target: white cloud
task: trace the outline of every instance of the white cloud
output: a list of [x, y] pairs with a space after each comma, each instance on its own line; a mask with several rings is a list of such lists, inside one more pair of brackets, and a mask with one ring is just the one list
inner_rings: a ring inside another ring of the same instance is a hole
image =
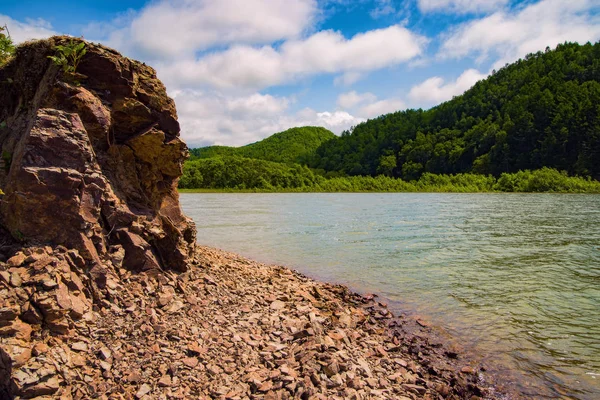
[[468, 22], [458, 26], [448, 34], [442, 44], [439, 57], [444, 58], [460, 58], [471, 55], [477, 55], [480, 61], [492, 54], [500, 58], [495, 67], [501, 66], [508, 62], [512, 62], [529, 53], [542, 50], [547, 46], [553, 47], [565, 41], [572, 41], [583, 43], [600, 39], [600, 17], [591, 12], [594, 8], [598, 9], [598, 2], [594, 0], [544, 0], [537, 3], [512, 12], [500, 11], [484, 18]]
[[338, 134], [364, 120], [343, 111], [328, 111], [318, 112], [307, 107], [295, 113], [289, 111], [289, 105], [293, 102], [288, 98], [255, 93], [247, 96], [227, 96], [214, 91], [208, 92], [189, 90], [181, 90], [170, 93], [175, 100], [182, 129], [182, 137], [190, 147], [196, 147], [217, 144], [240, 146], [260, 140], [273, 134], [297, 126], [322, 126]]
[[279, 40], [297, 37], [311, 27], [318, 13], [317, 0], [271, 0], [267, 2], [262, 0], [160, 0], [147, 6], [136, 15], [131, 17], [126, 26], [111, 33], [108, 42], [123, 51], [139, 53], [148, 59], [156, 59], [189, 55], [216, 45], [239, 44], [259, 44], [270, 43]]
[[508, 4], [510, 0], [418, 0], [418, 6], [421, 11], [425, 13], [428, 12], [449, 12], [461, 14], [474, 13], [481, 13], [495, 11]]
[[175, 87], [195, 87], [207, 85], [220, 88], [235, 89], [245, 88], [257, 90], [274, 85], [290, 82], [301, 77], [322, 73], [361, 73], [399, 64], [420, 55], [428, 39], [415, 34], [403, 27], [395, 25], [387, 28], [360, 33], [349, 39], [344, 38], [339, 32], [329, 31], [321, 31], [303, 40], [290, 40], [283, 43], [278, 50], [268, 45], [259, 48], [242, 45], [236, 46], [224, 51], [210, 54], [198, 60], [189, 59], [158, 67], [162, 79]]
[[409, 98], [416, 107], [421, 107], [435, 105], [445, 101], [450, 100], [454, 96], [460, 95], [473, 86], [478, 81], [488, 76], [474, 69], [468, 69], [461, 74], [455, 81], [446, 83], [443, 78], [437, 76], [430, 78], [419, 84], [412, 87], [409, 93]]
[[377, 6], [372, 10], [369, 13], [372, 18], [375, 19], [395, 13], [396, 13], [396, 9], [393, 4], [391, 0], [377, 0], [376, 2]]
[[28, 19], [24, 22], [18, 21], [0, 13], [0, 26], [7, 25], [11, 37], [14, 43], [18, 44], [28, 40], [46, 38], [57, 34], [53, 29], [50, 23], [40, 18], [36, 19]]
[[358, 115], [365, 118], [373, 118], [385, 114], [398, 111], [406, 108], [405, 104], [402, 100], [398, 99], [383, 99], [364, 106], [359, 109]]
[[343, 111], [337, 111], [331, 112], [327, 111], [321, 112], [314, 112], [312, 109], [308, 108], [299, 113], [298, 117], [305, 118], [305, 120], [298, 121], [295, 126], [300, 126], [313, 125], [322, 126], [338, 134], [342, 131], [348, 129], [352, 126], [364, 121], [364, 119], [355, 117], [347, 112]]
[[397, 111], [406, 108], [405, 104], [402, 100], [395, 98], [377, 100], [377, 96], [369, 92], [363, 93], [358, 93], [355, 91], [349, 91], [351, 92], [341, 93], [337, 99], [337, 105], [344, 109], [356, 110], [355, 114], [364, 119], [371, 118], [384, 114]]
[[349, 86], [355, 83], [364, 77], [364, 74], [359, 72], [349, 71], [335, 77], [333, 82], [335, 86]]
[[371, 93], [366, 93], [360, 94], [355, 91], [350, 91], [350, 92], [339, 94], [337, 101], [337, 105], [343, 108], [348, 109], [352, 108], [361, 103], [368, 102], [373, 102], [376, 100], [376, 96]]

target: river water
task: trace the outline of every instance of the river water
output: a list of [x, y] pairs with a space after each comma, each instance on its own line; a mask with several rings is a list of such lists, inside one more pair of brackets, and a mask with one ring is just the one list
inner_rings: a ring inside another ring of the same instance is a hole
[[528, 397], [547, 398], [600, 399], [600, 195], [528, 194], [458, 194], [370, 193], [366, 194], [181, 194], [182, 209], [197, 223], [199, 243], [238, 253], [260, 261], [290, 266], [307, 275], [328, 281], [346, 284], [356, 291], [378, 293], [393, 302], [398, 312], [423, 315], [481, 358], [496, 373], [509, 379], [516, 389]]

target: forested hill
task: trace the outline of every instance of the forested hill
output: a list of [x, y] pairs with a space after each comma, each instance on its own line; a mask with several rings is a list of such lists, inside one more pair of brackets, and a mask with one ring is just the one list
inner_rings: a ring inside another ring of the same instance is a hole
[[286, 163], [306, 163], [309, 156], [313, 155], [317, 148], [324, 143], [336, 137], [331, 131], [321, 127], [306, 126], [289, 129], [283, 132], [277, 133], [263, 140], [241, 147], [212, 146], [208, 147], [193, 149], [191, 151], [191, 159], [210, 158], [220, 156], [239, 156], [249, 158]]
[[423, 172], [446, 173], [473, 172], [498, 176], [503, 172], [551, 167], [574, 174], [600, 179], [600, 43], [581, 45], [568, 43], [559, 46], [555, 49], [528, 55], [525, 59], [504, 67], [476, 85], [462, 95], [429, 110], [407, 110], [385, 115], [358, 125], [350, 132], [344, 132], [341, 137], [330, 140], [321, 145], [308, 163], [309, 167], [351, 175], [375, 175], [382, 174], [409, 179], [418, 178]]

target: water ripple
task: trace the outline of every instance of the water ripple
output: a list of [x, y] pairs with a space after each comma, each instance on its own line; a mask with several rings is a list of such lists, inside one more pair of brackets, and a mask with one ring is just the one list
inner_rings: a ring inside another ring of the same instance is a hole
[[425, 314], [467, 345], [484, 355], [499, 373], [513, 377], [524, 395], [539, 398], [597, 399], [600, 394], [600, 195], [502, 194], [182, 194], [181, 201], [185, 212], [196, 220], [200, 242], [238, 252], [263, 261], [290, 265], [312, 276], [348, 284], [355, 289], [382, 293], [399, 304], [403, 311]]

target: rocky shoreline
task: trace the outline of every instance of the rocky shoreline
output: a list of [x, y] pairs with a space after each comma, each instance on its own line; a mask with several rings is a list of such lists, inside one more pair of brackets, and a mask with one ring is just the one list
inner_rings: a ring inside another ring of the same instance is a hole
[[[76, 259], [76, 253], [46, 248], [27, 248], [0, 265], [0, 325], [9, 326], [14, 334], [7, 336], [7, 328], [0, 328], [0, 347], [11, 350], [13, 361], [18, 348], [22, 350], [12, 373], [13, 392], [24, 398], [43, 396], [47, 398], [154, 399], [216, 398], [225, 399], [440, 399], [500, 398], [492, 389], [481, 385], [481, 369], [470, 365], [453, 349], [431, 339], [426, 325], [414, 332], [373, 296], [353, 293], [344, 286], [318, 282], [284, 267], [261, 264], [231, 253], [207, 247], [199, 247], [187, 273], [147, 273], [118, 269], [107, 283], [107, 297], [95, 306], [85, 299], [85, 283], [79, 284], [62, 260]], [[50, 332], [14, 323], [27, 307], [22, 292], [37, 286], [37, 296], [46, 295], [44, 315], [58, 315]]]

